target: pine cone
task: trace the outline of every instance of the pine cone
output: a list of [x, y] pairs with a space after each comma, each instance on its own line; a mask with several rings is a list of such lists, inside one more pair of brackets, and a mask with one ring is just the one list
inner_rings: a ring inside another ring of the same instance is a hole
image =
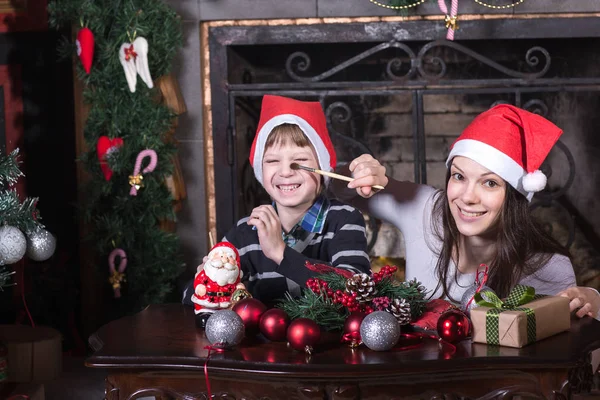
[[408, 286], [411, 287], [416, 288], [417, 290], [420, 294], [424, 294], [426, 292], [426, 288], [415, 278], [408, 282]]
[[346, 291], [352, 294], [356, 293], [356, 300], [360, 303], [371, 301], [377, 293], [377, 291], [375, 287], [375, 283], [370, 276], [364, 273], [359, 273], [361, 274], [356, 274], [347, 280], [346, 285]]
[[402, 298], [397, 298], [392, 301], [387, 310], [389, 312], [395, 317], [400, 325], [405, 325], [410, 323], [411, 319], [411, 308], [409, 302]]

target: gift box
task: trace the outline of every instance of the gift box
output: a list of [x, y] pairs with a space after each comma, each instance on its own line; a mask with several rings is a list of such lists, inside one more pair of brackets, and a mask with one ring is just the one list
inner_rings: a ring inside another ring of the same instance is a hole
[[7, 382], [19, 382], [23, 383], [30, 382], [40, 383], [54, 379], [62, 372], [62, 338], [60, 332], [48, 327], [34, 327], [22, 325], [0, 325], [0, 342], [4, 343], [7, 349], [6, 366], [8, 375]]
[[[541, 296], [535, 295], [533, 288], [524, 286], [518, 285], [504, 302], [488, 292], [478, 293], [475, 297], [479, 307], [471, 308], [472, 336], [472, 342], [498, 345], [519, 348], [569, 329], [570, 325], [570, 319], [569, 298], [554, 296]], [[483, 300], [482, 295], [487, 297], [487, 301]]]

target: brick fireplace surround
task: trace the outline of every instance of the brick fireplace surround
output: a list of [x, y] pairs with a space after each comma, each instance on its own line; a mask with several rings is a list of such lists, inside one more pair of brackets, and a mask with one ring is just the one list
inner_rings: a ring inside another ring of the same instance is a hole
[[[286, 73], [285, 65], [294, 44], [308, 54], [314, 65], [304, 72], [290, 67], [302, 78], [319, 76], [340, 63], [324, 66], [309, 45], [346, 45], [357, 50], [345, 59], [351, 58], [378, 45], [393, 43], [405, 44], [416, 52], [430, 44], [458, 64], [472, 56], [449, 45], [432, 45], [445, 37], [443, 18], [434, 2], [426, 2], [403, 17], [363, 0], [254, 0], [250, 10], [233, 0], [170, 1], [184, 20], [185, 47], [176, 63], [174, 72], [180, 82], [189, 112], [180, 117], [177, 134], [188, 197], [179, 216], [178, 228], [190, 272], [201, 261], [207, 250], [209, 231], [217, 238], [243, 213], [248, 201], [244, 193], [255, 192], [252, 187], [245, 187], [243, 163], [247, 138], [252, 132], [252, 113], [263, 93], [272, 93], [321, 100], [328, 109], [332, 129], [351, 137], [359, 130], [364, 134], [353, 137], [383, 161], [395, 178], [412, 179], [438, 186], [443, 183], [443, 164], [448, 145], [473, 116], [498, 101], [510, 102], [547, 115], [565, 129], [564, 144], [551, 158], [553, 191], [551, 207], [538, 207], [540, 216], [559, 214], [563, 216], [548, 223], [566, 241], [573, 242], [572, 251], [583, 259], [596, 260], [595, 240], [600, 234], [600, 205], [596, 205], [597, 189], [588, 183], [598, 181], [599, 164], [594, 149], [600, 145], [589, 126], [582, 128], [581, 120], [594, 121], [578, 104], [597, 104], [600, 97], [600, 69], [594, 66], [593, 46], [600, 43], [600, 3], [593, 1], [528, 0], [513, 9], [495, 10], [482, 7], [470, 0], [460, 1], [458, 29], [455, 43], [483, 57], [494, 59], [494, 52], [484, 50], [499, 47], [506, 51], [516, 42], [521, 63], [526, 64], [526, 50], [536, 46], [554, 49], [553, 41], [563, 41], [572, 53], [550, 52], [550, 70], [537, 76], [512, 75], [488, 65], [492, 77], [474, 82], [450, 74], [432, 80], [418, 70], [406, 80], [385, 76], [385, 61], [380, 75], [370, 83], [351, 81], [345, 73], [314, 80], [295, 79]], [[283, 74], [272, 81], [257, 69], [250, 78], [243, 76], [256, 60], [249, 56], [250, 46], [283, 46], [287, 51], [280, 54]], [[372, 242], [372, 255], [402, 257], [402, 246], [389, 246], [401, 240], [396, 231], [384, 225], [377, 230], [378, 238]], [[494, 60], [511, 70], [537, 73], [544, 68], [544, 56], [538, 52], [539, 66], [510, 64], [512, 59], [504, 57]], [[582, 267], [578, 278], [584, 283], [598, 286], [598, 261]], [[583, 65], [563, 76], [554, 67]], [[416, 67], [423, 60], [405, 54], [403, 60]], [[353, 98], [380, 98], [358, 107]], [[348, 110], [352, 118], [343, 119]], [[359, 126], [350, 126], [355, 119]]]

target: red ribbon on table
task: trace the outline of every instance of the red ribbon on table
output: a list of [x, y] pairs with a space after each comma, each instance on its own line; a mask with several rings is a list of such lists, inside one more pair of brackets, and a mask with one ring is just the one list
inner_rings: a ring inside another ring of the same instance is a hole
[[452, 356], [456, 352], [456, 348], [453, 344], [442, 339], [435, 335], [422, 332], [412, 332], [410, 333], [402, 333], [400, 340], [405, 339], [413, 339], [420, 340], [420, 343], [413, 344], [397, 347], [392, 348], [392, 351], [402, 351], [416, 348], [420, 347], [423, 343], [423, 339], [426, 338], [432, 339], [438, 341], [440, 349], [443, 349], [444, 347], [449, 348], [449, 352], [445, 353], [446, 356]]
[[209, 351], [208, 352], [205, 362], [204, 367], [204, 371], [207, 390], [207, 398], [210, 399], [212, 398], [210, 384], [208, 374], [208, 362], [210, 358], [211, 352], [212, 351], [216, 352], [217, 353], [221, 353], [225, 351], [224, 347], [222, 347], [218, 344], [214, 345], [208, 345], [203, 348]]
[[[481, 280], [479, 279], [480, 273], [481, 272], [478, 268], [475, 284], [478, 285], [478, 286], [475, 293], [479, 293], [480, 291], [487, 282], [488, 278], [488, 266], [485, 264], [480, 264], [480, 267], [485, 267], [484, 271], [483, 272], [483, 276]], [[466, 310], [469, 310], [469, 307], [473, 300], [474, 300], [474, 296], [472, 296], [469, 300], [466, 306], [465, 305]]]

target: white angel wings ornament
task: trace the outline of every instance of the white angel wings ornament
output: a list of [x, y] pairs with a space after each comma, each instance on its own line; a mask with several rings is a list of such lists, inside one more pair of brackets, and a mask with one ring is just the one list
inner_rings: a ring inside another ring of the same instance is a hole
[[131, 43], [123, 43], [119, 50], [119, 59], [124, 70], [129, 89], [133, 94], [136, 90], [137, 78], [137, 73], [149, 88], [153, 88], [153, 82], [148, 65], [148, 43], [146, 39], [142, 37], [138, 37]]

